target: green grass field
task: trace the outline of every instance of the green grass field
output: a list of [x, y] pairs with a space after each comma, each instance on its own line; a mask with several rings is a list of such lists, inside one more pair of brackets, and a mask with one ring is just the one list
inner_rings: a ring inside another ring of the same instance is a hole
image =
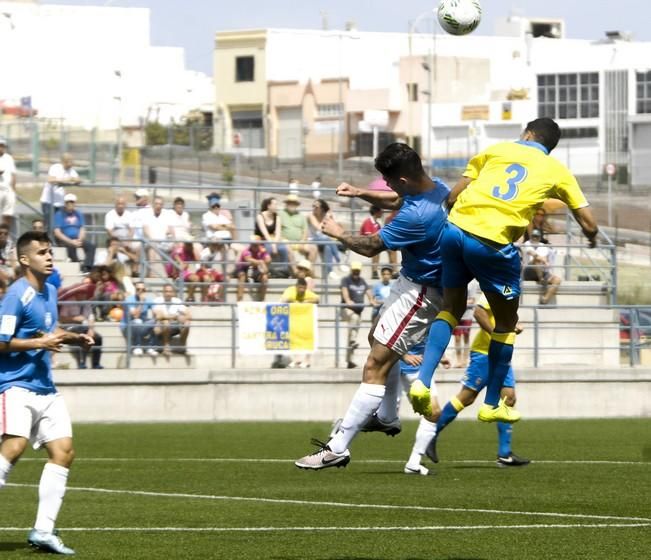
[[[403, 475], [402, 468], [411, 447], [416, 423], [407, 423], [401, 435], [393, 439], [380, 434], [361, 434], [352, 445], [352, 463], [345, 469], [306, 472], [294, 468], [292, 461], [310, 450], [309, 437], [326, 437], [330, 426], [317, 423], [239, 423], [151, 425], [81, 425], [76, 427], [77, 458], [69, 482], [69, 488], [58, 523], [65, 543], [76, 549], [78, 558], [137, 559], [165, 558], [284, 559], [487, 559], [647, 559], [651, 557], [651, 420], [524, 421], [514, 428], [514, 451], [535, 460], [528, 468], [500, 469], [495, 466], [496, 428], [470, 421], [458, 421], [448, 428], [438, 445], [442, 461], [427, 477]], [[0, 558], [34, 558], [24, 541], [35, 514], [37, 485], [43, 461], [41, 455], [31, 454], [12, 472], [11, 484], [0, 492]]]

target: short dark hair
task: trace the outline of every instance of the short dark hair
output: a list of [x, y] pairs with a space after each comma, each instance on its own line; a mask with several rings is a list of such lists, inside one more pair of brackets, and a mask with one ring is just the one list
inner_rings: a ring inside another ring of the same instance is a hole
[[561, 137], [561, 131], [559, 126], [553, 119], [546, 117], [533, 120], [527, 123], [525, 130], [533, 134], [535, 140], [547, 148], [548, 152], [551, 152], [557, 145]]
[[302, 286], [307, 287], [307, 282], [305, 278], [298, 278], [296, 281], [296, 286]]
[[181, 203], [185, 205], [185, 202], [183, 198], [181, 197], [176, 197], [173, 202], [173, 206], [174, 205], [178, 203]]
[[20, 236], [16, 244], [17, 252], [18, 256], [25, 254], [32, 241], [36, 241], [39, 243], [52, 243], [46, 231], [27, 231]]
[[0, 223], [0, 229], [8, 231], [10, 230], [9, 224], [8, 226], [6, 223]]
[[386, 270], [392, 273], [393, 273], [393, 267], [389, 265], [385, 265], [381, 267], [381, 272], [383, 272]]
[[375, 160], [375, 168], [384, 176], [392, 178], [405, 177], [414, 180], [418, 180], [425, 174], [420, 157], [411, 147], [404, 143], [392, 143], [383, 150]]
[[379, 206], [372, 205], [369, 210], [369, 213], [372, 215], [382, 212], [382, 208], [378, 207]]
[[110, 236], [112, 237], [108, 237], [106, 241], [106, 247], [108, 247], [110, 246], [112, 242], [117, 241], [115, 242], [120, 242], [120, 240], [118, 237]]
[[261, 205], [261, 212], [267, 211], [269, 207], [274, 200], [277, 200], [273, 197], [269, 197], [262, 200]]
[[314, 201], [314, 204], [318, 205], [323, 213], [326, 213], [330, 211], [330, 207], [328, 203], [324, 200], [319, 198]]

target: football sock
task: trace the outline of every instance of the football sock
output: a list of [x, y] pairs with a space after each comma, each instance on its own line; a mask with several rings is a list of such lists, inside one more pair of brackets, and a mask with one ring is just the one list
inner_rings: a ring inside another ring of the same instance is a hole
[[426, 449], [430, 442], [436, 435], [437, 425], [421, 417], [415, 437], [415, 441], [407, 464], [415, 466], [420, 464], [421, 457], [425, 454]]
[[452, 332], [458, 322], [453, 315], [443, 310], [437, 315], [437, 319], [431, 325], [426, 344], [423, 360], [419, 372], [419, 379], [426, 387], [430, 387], [434, 372], [449, 344]]
[[331, 450], [336, 453], [342, 453], [348, 448], [352, 440], [366, 423], [373, 414], [379, 408], [386, 389], [384, 385], [361, 383], [352, 400], [342, 422], [340, 430], [328, 443]]
[[399, 398], [401, 389], [400, 376], [400, 364], [398, 360], [390, 369], [385, 386], [385, 393], [376, 414], [379, 420], [385, 423], [389, 423], [398, 418]]
[[454, 396], [442, 409], [441, 415], [438, 420], [436, 425], [437, 429], [437, 435], [450, 423], [457, 417], [458, 413], [464, 409], [464, 405]]
[[501, 390], [505, 379], [508, 373], [513, 353], [513, 346], [515, 339], [515, 332], [499, 333], [493, 332], [491, 335], [491, 341], [489, 347], [489, 375], [485, 398], [485, 403], [495, 407], [499, 404]]
[[2, 488], [5, 484], [8, 476], [11, 470], [13, 465], [0, 453], [0, 488]]
[[39, 531], [50, 533], [54, 530], [55, 524], [65, 493], [69, 469], [52, 463], [45, 463], [39, 485], [39, 502], [36, 520], [34, 528]]
[[498, 457], [508, 457], [511, 453], [512, 425], [513, 424], [502, 422], [497, 422], [498, 438]]

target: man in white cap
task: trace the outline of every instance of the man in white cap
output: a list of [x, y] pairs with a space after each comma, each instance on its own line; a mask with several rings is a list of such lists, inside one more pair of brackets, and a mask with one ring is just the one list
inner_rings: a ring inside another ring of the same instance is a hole
[[43, 217], [47, 229], [50, 230], [50, 226], [53, 220], [54, 214], [64, 206], [65, 186], [72, 185], [79, 185], [81, 181], [76, 171], [73, 167], [73, 160], [70, 153], [64, 153], [61, 158], [61, 162], [53, 164], [49, 169], [47, 180], [43, 188], [40, 200]]
[[84, 259], [81, 269], [84, 272], [90, 272], [94, 262], [96, 246], [86, 238], [86, 230], [84, 226], [84, 217], [75, 207], [77, 199], [76, 195], [69, 193], [64, 196], [64, 208], [56, 213], [54, 220], [54, 235], [58, 245], [66, 247], [68, 258], [73, 262], [79, 262], [79, 258], [76, 250], [81, 247], [84, 251]]
[[0, 212], [3, 222], [11, 227], [13, 220], [15, 205], [16, 173], [16, 167], [13, 157], [7, 151], [7, 139], [0, 137]]

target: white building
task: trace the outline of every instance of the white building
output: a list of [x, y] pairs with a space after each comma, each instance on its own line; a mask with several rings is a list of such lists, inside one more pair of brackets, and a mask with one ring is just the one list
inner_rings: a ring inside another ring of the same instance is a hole
[[[421, 34], [279, 29], [233, 31], [216, 33], [215, 78], [217, 88], [215, 145], [222, 150], [234, 149], [233, 139], [249, 152], [290, 159], [330, 157], [341, 149], [346, 156], [370, 155], [370, 127], [364, 121], [364, 111], [385, 111], [384, 141], [407, 139], [438, 166], [457, 164], [476, 151], [495, 141], [516, 138], [527, 121], [542, 115], [556, 118], [566, 134], [554, 155], [568, 163], [577, 174], [600, 174], [605, 163], [614, 163], [640, 174], [639, 158], [628, 150], [645, 144], [651, 149], [651, 43], [637, 42], [617, 32], [592, 40], [565, 39], [563, 20], [510, 17], [498, 22], [496, 37], [477, 34], [461, 37]], [[651, 183], [651, 164], [646, 182]]]
[[186, 70], [183, 48], [151, 46], [150, 37], [150, 10], [142, 8], [96, 7], [65, 5], [42, 5], [37, 2], [14, 2], [0, 1], [0, 49], [3, 54], [0, 87], [0, 101], [11, 104], [22, 98], [31, 97], [31, 102], [39, 117], [65, 120], [68, 125], [90, 128], [116, 128], [118, 124], [134, 126], [146, 118], [158, 115], [163, 122], [179, 118], [192, 109], [212, 104], [214, 91], [211, 79], [203, 74]]

